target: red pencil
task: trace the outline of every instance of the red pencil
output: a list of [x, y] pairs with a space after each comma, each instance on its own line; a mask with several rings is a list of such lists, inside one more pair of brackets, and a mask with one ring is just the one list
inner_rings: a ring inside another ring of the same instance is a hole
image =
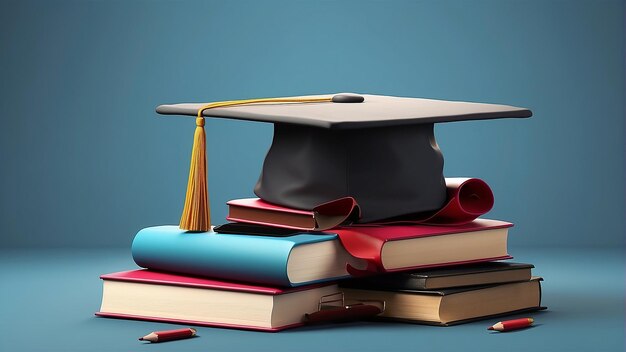
[[182, 339], [192, 337], [196, 335], [196, 330], [192, 328], [186, 328], [182, 329], [152, 332], [144, 337], [139, 338], [140, 341], [160, 342], [167, 341]]
[[534, 320], [533, 318], [523, 318], [519, 319], [511, 320], [499, 322], [488, 328], [488, 330], [503, 331], [508, 331], [525, 328], [533, 324]]

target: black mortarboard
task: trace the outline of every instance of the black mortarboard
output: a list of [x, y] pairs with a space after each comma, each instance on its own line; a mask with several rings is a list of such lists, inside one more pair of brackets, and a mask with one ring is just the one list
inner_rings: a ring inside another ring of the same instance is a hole
[[228, 106], [231, 102], [215, 103], [207, 109], [202, 109], [208, 105], [197, 103], [162, 105], [156, 108], [159, 114], [199, 116], [200, 109], [202, 116], [269, 122], [274, 123], [274, 137], [254, 191], [262, 200], [288, 207], [310, 210], [321, 203], [347, 196], [355, 197], [361, 209], [361, 223], [440, 209], [446, 199], [446, 187], [443, 175], [443, 157], [434, 137], [434, 123], [499, 118], [524, 118], [533, 115], [529, 109], [503, 105], [371, 95], [338, 94], [287, 98], [277, 98], [275, 102], [235, 101], [238, 106]]

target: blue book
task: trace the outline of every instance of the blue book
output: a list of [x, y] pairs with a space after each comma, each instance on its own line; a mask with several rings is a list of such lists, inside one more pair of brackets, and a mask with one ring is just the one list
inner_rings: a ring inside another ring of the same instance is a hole
[[192, 233], [181, 230], [176, 226], [159, 226], [142, 229], [138, 232], [132, 244], [132, 253], [134, 261], [140, 266], [148, 269], [229, 280], [280, 286], [298, 286], [334, 280], [350, 276], [345, 267], [349, 264], [354, 267], [365, 267], [364, 262], [349, 255], [343, 247], [335, 234], [319, 233], [304, 233], [283, 237], [224, 234], [209, 232]]

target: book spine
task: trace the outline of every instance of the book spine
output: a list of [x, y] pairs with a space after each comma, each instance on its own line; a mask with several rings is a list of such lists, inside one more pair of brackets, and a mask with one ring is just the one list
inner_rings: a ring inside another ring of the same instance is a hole
[[409, 287], [413, 287], [418, 290], [426, 290], [427, 288], [428, 282], [428, 278], [420, 277], [422, 278], [411, 278], [409, 281]]
[[173, 226], [165, 226], [143, 229], [137, 233], [132, 245], [132, 256], [137, 265], [153, 270], [239, 281], [279, 286], [294, 286], [288, 279], [286, 267], [290, 252], [294, 244], [288, 241], [267, 241], [260, 237], [232, 235], [220, 235], [210, 232], [200, 233], [184, 232]]

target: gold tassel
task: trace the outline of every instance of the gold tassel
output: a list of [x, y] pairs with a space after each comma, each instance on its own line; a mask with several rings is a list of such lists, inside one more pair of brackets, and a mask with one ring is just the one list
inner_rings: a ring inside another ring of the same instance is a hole
[[206, 136], [204, 128], [205, 121], [203, 117], [196, 117], [196, 124], [197, 126], [195, 130], [186, 196], [183, 212], [181, 218], [179, 227], [184, 230], [191, 231], [207, 231], [211, 228], [210, 217], [210, 211], [207, 187], [206, 143]]
[[195, 131], [185, 203], [179, 226], [182, 230], [201, 232], [209, 231], [211, 227], [210, 216], [210, 209], [208, 196], [207, 183], [206, 142], [206, 136], [204, 128], [205, 120], [203, 116], [203, 111], [208, 109], [257, 103], [298, 103], [331, 102], [333, 97], [326, 97], [322, 98], [267, 98], [243, 100], [216, 102], [205, 105], [198, 109], [196, 121], [197, 126]]

